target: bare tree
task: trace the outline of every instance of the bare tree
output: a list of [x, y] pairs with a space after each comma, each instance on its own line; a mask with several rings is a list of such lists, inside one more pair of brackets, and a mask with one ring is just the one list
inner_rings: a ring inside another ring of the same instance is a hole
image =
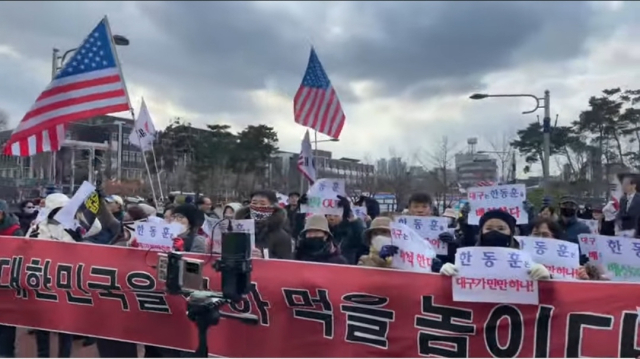
[[451, 204], [447, 202], [448, 195], [455, 186], [455, 180], [450, 172], [453, 168], [455, 146], [450, 143], [447, 136], [443, 136], [438, 143], [433, 152], [425, 151], [425, 156], [416, 155], [416, 160], [424, 169], [428, 171], [428, 164], [432, 164], [431, 171], [433, 180], [433, 188], [430, 189], [436, 201], [441, 204], [441, 211]]
[[[359, 177], [356, 184], [356, 188], [361, 192], [366, 194], [371, 197], [375, 196], [379, 191], [379, 185], [380, 185], [377, 172], [376, 171], [375, 166], [370, 170], [364, 171]], [[370, 155], [368, 153], [363, 159], [362, 163], [366, 165], [374, 165]], [[355, 193], [354, 196], [355, 199]]]
[[510, 133], [505, 131], [500, 135], [498, 139], [492, 139], [488, 140], [488, 141], [492, 148], [492, 153], [498, 158], [500, 167], [499, 171], [500, 177], [501, 182], [506, 182], [507, 178], [506, 177], [508, 173], [507, 167], [511, 158], [511, 142], [513, 137]]
[[8, 129], [9, 123], [9, 116], [7, 112], [2, 109], [0, 109], [0, 131], [3, 131]]

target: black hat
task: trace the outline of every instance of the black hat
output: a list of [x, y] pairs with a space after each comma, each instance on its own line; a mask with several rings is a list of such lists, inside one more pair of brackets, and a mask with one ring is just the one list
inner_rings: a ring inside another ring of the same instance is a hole
[[190, 228], [198, 228], [203, 225], [204, 215], [201, 211], [191, 204], [184, 204], [179, 206], [178, 206], [173, 210], [173, 214], [178, 214], [184, 216], [188, 220]]
[[295, 191], [291, 192], [288, 195], [288, 197], [294, 196], [301, 197], [300, 193]]
[[485, 212], [479, 220], [479, 227], [481, 232], [484, 225], [488, 220], [493, 219], [499, 219], [505, 222], [509, 226], [512, 237], [515, 233], [516, 219], [510, 214], [500, 209], [496, 209]]

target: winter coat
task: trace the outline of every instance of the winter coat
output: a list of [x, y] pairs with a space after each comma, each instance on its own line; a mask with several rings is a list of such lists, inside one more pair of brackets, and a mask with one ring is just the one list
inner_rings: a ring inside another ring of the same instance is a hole
[[[46, 219], [36, 225], [31, 232], [29, 236], [31, 238], [46, 239], [55, 240], [63, 242], [75, 243], [76, 241], [69, 231], [65, 229], [63, 225], [52, 219]], [[76, 239], [80, 239], [79, 237]]]
[[14, 213], [15, 217], [19, 220], [19, 225], [23, 233], [26, 233], [29, 229], [31, 227], [31, 223], [36, 219], [38, 215], [38, 211], [34, 211], [36, 212], [30, 214], [22, 212], [18, 212]]
[[295, 260], [303, 261], [308, 262], [322, 263], [333, 264], [339, 264], [344, 265], [348, 264], [346, 260], [340, 253], [338, 249], [334, 248], [331, 252], [320, 258], [316, 257], [310, 257], [298, 252], [296, 252], [295, 256]]
[[558, 220], [558, 225], [563, 229], [563, 234], [561, 239], [567, 241], [574, 243], [579, 244], [578, 236], [582, 234], [590, 234], [590, 230], [588, 226], [584, 223], [577, 220], [577, 217], [572, 217], [566, 223], [562, 218]]
[[350, 265], [356, 265], [360, 256], [368, 252], [368, 246], [364, 243], [363, 234], [365, 226], [359, 218], [353, 221], [343, 220], [336, 226], [330, 226], [331, 233], [333, 237], [334, 243], [339, 249], [342, 255]]
[[5, 211], [5, 217], [0, 223], [0, 236], [16, 236], [20, 237], [25, 235], [25, 232], [22, 231], [18, 218]]
[[[255, 221], [255, 239], [256, 247], [261, 250], [268, 249], [269, 258], [282, 259], [292, 259], [292, 241], [290, 235], [284, 230], [287, 218], [285, 210], [279, 207], [274, 207], [274, 213], [263, 221]], [[235, 219], [251, 219], [249, 207], [245, 207], [235, 212]]]
[[304, 228], [306, 217], [306, 213], [299, 213], [299, 206], [293, 207], [290, 205], [286, 205], [284, 208], [287, 214], [288, 228], [292, 237], [295, 239], [297, 239]]
[[177, 236], [182, 239], [184, 243], [184, 252], [201, 253], [206, 253], [207, 241], [205, 237], [201, 235], [189, 232], [184, 234]]
[[369, 254], [360, 256], [359, 260], [357, 264], [357, 265], [362, 266], [368, 267], [385, 268], [389, 268], [391, 264], [377, 255], [371, 253]]

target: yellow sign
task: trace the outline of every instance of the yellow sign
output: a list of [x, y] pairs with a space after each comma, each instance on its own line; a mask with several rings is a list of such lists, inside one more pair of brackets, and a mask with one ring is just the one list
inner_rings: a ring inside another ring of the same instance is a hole
[[99, 207], [100, 203], [98, 195], [95, 191], [85, 200], [85, 206], [88, 210], [94, 214], [95, 214], [99, 211]]

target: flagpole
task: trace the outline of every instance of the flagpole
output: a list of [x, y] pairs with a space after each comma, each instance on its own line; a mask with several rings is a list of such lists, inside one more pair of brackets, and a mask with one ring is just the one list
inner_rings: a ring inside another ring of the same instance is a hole
[[[121, 65], [113, 40], [113, 37], [108, 19], [109, 18], [105, 15], [104, 19], [109, 40], [111, 49], [115, 59], [120, 75], [129, 106], [133, 121], [137, 120], [136, 119], [135, 112], [131, 103]], [[158, 204], [157, 199], [150, 171], [143, 148], [142, 147], [141, 141], [138, 133], [136, 132], [140, 145], [140, 147], [147, 172], [149, 179], [149, 183], [151, 187], [153, 198], [156, 205]], [[120, 156], [121, 154], [117, 154]]]
[[160, 178], [160, 174], [158, 169], [156, 156], [154, 148], [153, 143], [151, 145], [151, 149], [153, 156], [155, 169], [157, 177], [159, 188], [160, 194], [160, 198], [163, 202], [164, 198], [163, 191]]

